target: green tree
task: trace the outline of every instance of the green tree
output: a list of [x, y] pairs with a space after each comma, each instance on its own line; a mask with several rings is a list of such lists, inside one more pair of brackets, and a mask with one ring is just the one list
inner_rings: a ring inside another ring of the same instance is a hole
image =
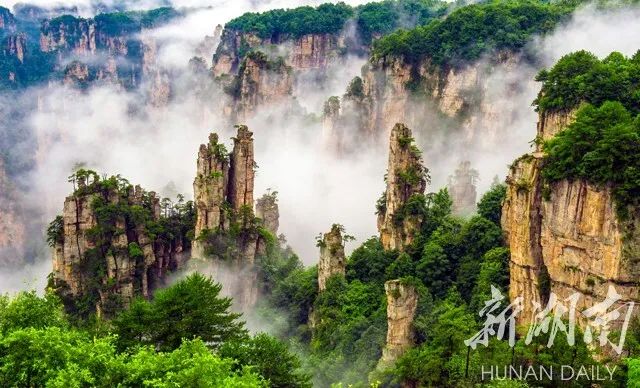
[[502, 203], [506, 196], [506, 185], [502, 184], [492, 185], [489, 191], [485, 193], [477, 204], [478, 214], [483, 217], [493, 222], [499, 226], [502, 212]]
[[39, 297], [33, 290], [29, 292], [22, 292], [11, 298], [7, 296], [0, 296], [0, 335], [19, 329], [33, 328], [40, 329], [48, 327], [65, 327], [67, 324], [63, 311], [61, 302], [56, 296], [50, 293], [46, 293], [43, 297]]
[[298, 358], [289, 352], [287, 346], [275, 338], [266, 334], [262, 333], [250, 339], [238, 341], [231, 341], [222, 345], [219, 351], [219, 355], [224, 358], [234, 359], [237, 363], [235, 368], [241, 370], [246, 367], [250, 367], [267, 381], [271, 387], [311, 387], [310, 376], [300, 372], [301, 364]]
[[140, 300], [133, 303], [131, 310], [124, 311], [114, 319], [114, 326], [119, 337], [118, 342], [121, 348], [127, 347], [137, 343], [152, 345], [161, 350], [172, 350], [179, 347], [183, 338], [189, 339], [200, 338], [211, 346], [217, 346], [227, 341], [246, 337], [246, 331], [243, 327], [244, 323], [237, 320], [242, 315], [229, 312], [232, 303], [230, 298], [220, 297], [221, 285], [213, 282], [211, 278], [195, 273], [172, 286], [158, 291], [151, 302]]

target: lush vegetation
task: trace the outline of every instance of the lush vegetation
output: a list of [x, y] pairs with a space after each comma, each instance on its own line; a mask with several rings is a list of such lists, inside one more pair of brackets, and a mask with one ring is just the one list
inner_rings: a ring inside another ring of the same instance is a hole
[[377, 59], [389, 56], [401, 57], [410, 62], [418, 62], [427, 58], [435, 65], [455, 65], [479, 59], [482, 55], [491, 51], [520, 49], [536, 34], [542, 34], [549, 31], [570, 12], [571, 8], [553, 4], [534, 1], [509, 0], [475, 4], [459, 8], [443, 19], [434, 20], [425, 26], [419, 26], [410, 30], [400, 30], [374, 42], [373, 57]]
[[353, 15], [353, 8], [343, 3], [326, 3], [315, 8], [307, 6], [290, 9], [276, 9], [261, 13], [247, 13], [228, 22], [225, 27], [232, 30], [255, 33], [262, 38], [277, 42], [281, 36], [290, 36], [296, 38], [308, 34], [328, 34], [336, 33], [342, 29], [347, 19]]
[[[308, 377], [298, 371], [299, 361], [275, 338], [262, 334], [249, 337], [237, 315], [227, 311], [229, 299], [219, 297], [220, 286], [197, 273], [166, 289], [144, 307], [138, 301], [137, 308], [125, 312], [112, 322], [101, 321], [87, 330], [75, 327], [67, 318], [58, 299], [50, 293], [41, 298], [34, 293], [22, 293], [12, 298], [0, 296], [0, 386], [62, 387], [78, 386], [110, 387], [117, 386], [188, 387], [285, 387], [308, 386]], [[121, 339], [140, 329], [155, 330], [154, 338], [162, 344], [161, 348], [150, 346], [144, 340], [123, 348]], [[133, 319], [136, 314], [141, 314], [143, 321]], [[272, 368], [272, 360], [282, 360]], [[216, 338], [212, 343], [206, 339]]]
[[[67, 284], [55, 284], [56, 289], [63, 298], [67, 311], [75, 317], [87, 318], [95, 313], [95, 307], [100, 297], [100, 291], [107, 291], [113, 284], [105, 281], [107, 256], [126, 257], [136, 264], [146, 259], [141, 249], [140, 233], [129, 233], [130, 239], [127, 247], [123, 248], [114, 244], [118, 235], [137, 229], [143, 231], [144, 235], [150, 239], [156, 247], [163, 246], [169, 247], [180, 246], [188, 248], [192, 239], [195, 222], [195, 210], [191, 201], [185, 202], [181, 195], [175, 204], [167, 198], [161, 200], [153, 194], [134, 187], [125, 179], [118, 175], [103, 179], [93, 170], [79, 169], [68, 178], [75, 186], [74, 196], [90, 201], [90, 205], [96, 217], [96, 225], [86, 231], [85, 237], [94, 245], [85, 251], [83, 259], [79, 264], [81, 272], [86, 274], [89, 280], [83, 298], [65, 298]], [[47, 228], [47, 241], [52, 247], [63, 242], [62, 221], [60, 217], [56, 217]], [[110, 316], [122, 308], [122, 301], [115, 296], [103, 309], [103, 313]], [[138, 278], [138, 282], [134, 287], [134, 293], [139, 295], [143, 286]], [[133, 201], [134, 195], [139, 197]]]
[[369, 3], [356, 7], [355, 11], [358, 30], [363, 43], [368, 43], [372, 41], [374, 37], [380, 37], [390, 33], [402, 27], [407, 28], [426, 24], [433, 19], [443, 16], [448, 8], [446, 3], [436, 0], [385, 0], [385, 1]]
[[135, 33], [143, 28], [154, 28], [170, 22], [181, 14], [171, 7], [163, 7], [147, 11], [131, 11], [99, 14], [94, 18], [99, 30], [109, 35], [119, 35]]
[[618, 214], [624, 219], [629, 217], [632, 208], [637, 208], [640, 202], [640, 117], [635, 116], [619, 102], [608, 101], [598, 107], [588, 104], [579, 110], [575, 122], [543, 145], [546, 154], [543, 175], [550, 183], [564, 179], [582, 179], [601, 186], [611, 185], [617, 205]]
[[358, 31], [363, 43], [368, 44], [372, 39], [389, 33], [401, 27], [411, 27], [426, 23], [432, 19], [444, 15], [447, 8], [444, 2], [437, 0], [385, 0], [385, 1], [369, 3], [353, 8], [343, 3], [331, 4], [323, 4], [315, 8], [306, 6], [289, 9], [278, 9], [260, 13], [247, 13], [228, 22], [225, 27], [232, 30], [255, 33], [260, 37], [277, 43], [281, 37], [291, 37], [296, 38], [308, 34], [337, 34], [343, 29], [348, 19], [353, 18], [357, 25]]
[[541, 92], [534, 103], [539, 111], [548, 111], [567, 110], [578, 107], [582, 103], [589, 103], [599, 107], [606, 101], [618, 101], [630, 112], [634, 115], [640, 113], [640, 53], [628, 58], [619, 53], [615, 52], [601, 60], [594, 55], [586, 51], [579, 51], [564, 56], [549, 70], [542, 70], [538, 75], [537, 80], [542, 82]]
[[602, 60], [584, 50], [564, 56], [552, 69], [540, 73], [537, 79], [543, 82], [542, 90], [535, 103], [540, 111], [568, 110], [580, 106], [574, 122], [543, 145], [546, 155], [542, 176], [550, 183], [565, 179], [582, 179], [600, 186], [611, 185], [616, 202], [619, 216], [625, 220], [639, 204], [640, 192], [640, 117], [636, 116], [640, 113], [640, 54], [629, 58], [614, 52]]

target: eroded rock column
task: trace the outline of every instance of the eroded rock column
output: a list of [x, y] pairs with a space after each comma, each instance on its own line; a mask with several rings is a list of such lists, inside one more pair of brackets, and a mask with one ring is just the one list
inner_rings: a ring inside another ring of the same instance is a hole
[[410, 348], [414, 345], [415, 335], [413, 327], [413, 323], [418, 305], [418, 293], [414, 286], [404, 283], [400, 280], [392, 280], [385, 283], [385, 287], [387, 303], [387, 321], [388, 327], [386, 341], [382, 356], [378, 365], [378, 369], [382, 370], [391, 365]]
[[318, 276], [319, 290], [322, 291], [326, 289], [326, 281], [332, 276], [337, 274], [344, 276], [345, 274], [346, 260], [344, 249], [344, 245], [342, 233], [342, 229], [339, 225], [334, 224], [329, 232], [324, 234], [322, 239], [318, 243], [320, 247], [320, 257], [318, 267]]
[[397, 123], [391, 131], [388, 166], [386, 178], [386, 190], [383, 197], [378, 205], [378, 217], [377, 224], [382, 244], [386, 250], [396, 249], [401, 250], [412, 242], [414, 238], [419, 232], [422, 216], [414, 213], [406, 206], [414, 195], [423, 195], [427, 185], [428, 170], [422, 163], [422, 158], [420, 152], [415, 145], [411, 130], [403, 124]]

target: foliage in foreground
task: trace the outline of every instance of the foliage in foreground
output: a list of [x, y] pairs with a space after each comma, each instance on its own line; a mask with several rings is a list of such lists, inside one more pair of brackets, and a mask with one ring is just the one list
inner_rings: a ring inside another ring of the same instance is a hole
[[[171, 387], [179, 386], [200, 387], [309, 387], [307, 376], [299, 372], [299, 361], [275, 338], [262, 334], [252, 338], [247, 335], [237, 315], [227, 312], [228, 299], [219, 297], [220, 286], [197, 273], [164, 290], [150, 302], [136, 301], [136, 310], [125, 310], [112, 326], [109, 322], [101, 322], [93, 328], [83, 329], [73, 326], [64, 314], [60, 301], [53, 295], [38, 296], [33, 292], [19, 294], [12, 298], [0, 296], [0, 386], [48, 386], [55, 387], [94, 386], [98, 387], [131, 386]], [[131, 333], [142, 330], [142, 325], [147, 325], [137, 342], [132, 339]], [[122, 338], [129, 338], [128, 347], [124, 350]], [[271, 368], [272, 360], [280, 360], [276, 368]], [[142, 321], [136, 321], [134, 317], [141, 317]]]

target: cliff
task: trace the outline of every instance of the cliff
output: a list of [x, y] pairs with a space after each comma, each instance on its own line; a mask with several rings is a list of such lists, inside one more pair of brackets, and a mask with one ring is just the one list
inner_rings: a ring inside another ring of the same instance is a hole
[[277, 200], [277, 191], [269, 191], [256, 201], [256, 216], [262, 220], [264, 226], [272, 235], [276, 236], [278, 235], [279, 221], [279, 208]]
[[[514, 93], [520, 86], [509, 79], [501, 79], [502, 84], [496, 85], [491, 76], [501, 71], [511, 69], [523, 60], [518, 55], [511, 53], [500, 53], [489, 63], [482, 61], [464, 64], [454, 67], [435, 65], [428, 59], [415, 64], [398, 57], [390, 57], [374, 60], [364, 67], [359, 77], [362, 81], [361, 93], [351, 93], [348, 89], [341, 101], [341, 111], [339, 117], [326, 122], [334, 127], [358, 130], [361, 137], [375, 141], [386, 138], [389, 129], [397, 122], [402, 122], [419, 132], [432, 133], [440, 129], [455, 127], [460, 128], [459, 135], [466, 141], [484, 140], [496, 135], [496, 121], [501, 108], [488, 103], [498, 87], [505, 94]], [[348, 149], [357, 148], [359, 143], [343, 145]]]
[[126, 307], [135, 296], [149, 297], [155, 288], [162, 285], [168, 273], [181, 265], [180, 253], [188, 244], [185, 235], [169, 233], [168, 227], [163, 221], [169, 214], [161, 215], [160, 200], [154, 192], [146, 192], [138, 186], [134, 187], [118, 177], [102, 180], [94, 173], [81, 170], [75, 177], [79, 189], [65, 199], [62, 215], [51, 224], [48, 231], [48, 239], [53, 248], [53, 274], [51, 286], [61, 297], [68, 311], [84, 317], [94, 312], [99, 316], [109, 317], [122, 308]]
[[421, 153], [414, 144], [411, 130], [403, 124], [399, 123], [392, 128], [390, 139], [388, 166], [386, 177], [386, 190], [378, 204], [378, 213], [377, 225], [383, 247], [387, 250], [397, 249], [401, 250], [412, 242], [414, 238], [419, 232], [420, 226], [423, 220], [419, 212], [413, 212], [410, 203], [413, 196], [424, 194], [428, 177], [428, 171], [422, 163]]
[[333, 34], [309, 34], [296, 38], [284, 34], [274, 38], [263, 39], [253, 33], [234, 30], [225, 28], [222, 33], [219, 44], [213, 59], [213, 71], [215, 76], [220, 76], [226, 74], [235, 74], [238, 70], [246, 53], [252, 50], [265, 50], [277, 45], [284, 53], [285, 63], [297, 70], [322, 69], [338, 60], [346, 54], [346, 41], [344, 36]]
[[[78, 85], [85, 87], [90, 82], [96, 81], [112, 83], [129, 88], [134, 88], [144, 84], [147, 88], [148, 100], [152, 106], [161, 106], [167, 103], [170, 95], [170, 85], [167, 77], [156, 64], [157, 43], [146, 31], [140, 22], [132, 19], [119, 21], [111, 20], [110, 14], [103, 14], [91, 19], [87, 19], [66, 15], [42, 22], [39, 51], [57, 56], [58, 63], [63, 63], [70, 55], [74, 55], [88, 70], [88, 76]], [[69, 79], [64, 79], [67, 85], [77, 85]], [[63, 73], [69, 73], [68, 64]]]
[[15, 31], [16, 26], [16, 22], [14, 16], [8, 8], [2, 7], [0, 5], [0, 32], [11, 32]]
[[[531, 323], [532, 314], [529, 301], [546, 302], [550, 293], [556, 294], [561, 300], [577, 292], [580, 296], [578, 309], [586, 308], [605, 300], [609, 286], [613, 286], [622, 297], [621, 303], [640, 300], [640, 289], [637, 284], [640, 273], [639, 255], [640, 237], [635, 221], [622, 223], [617, 217], [610, 185], [599, 187], [581, 180], [564, 180], [547, 185], [540, 177], [544, 154], [538, 150], [515, 161], [507, 179], [507, 195], [503, 207], [502, 224], [511, 253], [510, 266], [510, 298], [525, 297], [525, 309], [519, 317], [519, 324]], [[538, 126], [538, 138], [549, 139], [574, 120], [576, 111], [563, 112], [541, 112]]]
[[383, 350], [382, 356], [378, 364], [377, 370], [383, 370], [392, 365], [407, 350], [414, 345], [414, 337], [413, 322], [418, 306], [418, 293], [413, 285], [403, 283], [401, 280], [386, 281], [385, 286], [387, 305], [387, 329], [386, 344]]
[[285, 64], [281, 57], [272, 61], [262, 52], [251, 52], [244, 59], [237, 75], [225, 89], [232, 97], [226, 110], [229, 114], [232, 121], [243, 121], [253, 116], [259, 107], [272, 106], [270, 107], [284, 106], [286, 110], [290, 109], [293, 103], [291, 99], [294, 80], [291, 68]]
[[24, 246], [26, 242], [27, 232], [23, 213], [19, 205], [19, 194], [6, 172], [3, 159], [0, 156], [0, 267], [5, 267], [21, 263], [24, 256]]
[[25, 56], [26, 50], [26, 35], [23, 33], [17, 33], [19, 34], [10, 35], [5, 38], [3, 50], [5, 56], [12, 56], [16, 58], [21, 64], [24, 63]]
[[318, 265], [318, 278], [319, 290], [322, 291], [326, 289], [326, 283], [329, 278], [334, 275], [345, 275], [346, 261], [342, 232], [343, 228], [337, 224], [333, 224], [331, 230], [323, 235], [321, 239], [317, 241], [320, 248], [320, 257]]
[[[256, 282], [257, 274], [255, 267], [256, 259], [266, 251], [266, 240], [261, 230], [263, 222], [255, 217], [253, 207], [253, 197], [255, 166], [252, 132], [245, 126], [239, 125], [232, 152], [228, 153], [216, 134], [210, 135], [208, 144], [200, 146], [197, 163], [197, 175], [194, 182], [194, 193], [196, 213], [195, 236], [193, 256], [205, 260], [211, 260], [216, 271], [216, 276], [228, 289], [238, 308], [245, 311], [255, 304], [258, 291]], [[270, 213], [271, 227], [278, 223], [276, 214]]]

